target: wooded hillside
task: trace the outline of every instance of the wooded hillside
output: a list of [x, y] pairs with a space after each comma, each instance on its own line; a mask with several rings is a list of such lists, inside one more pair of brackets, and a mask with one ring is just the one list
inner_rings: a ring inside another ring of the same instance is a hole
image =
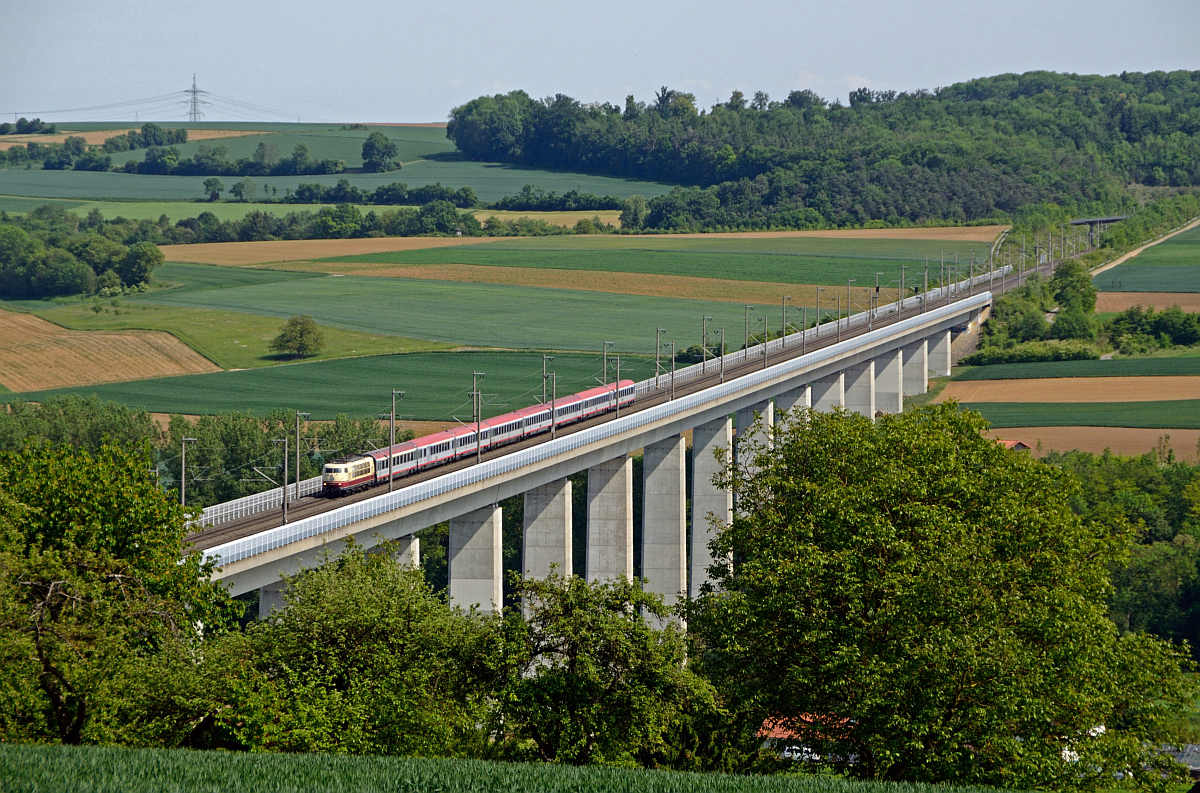
[[750, 101], [740, 93], [706, 111], [697, 108], [694, 96], [664, 87], [649, 104], [627, 96], [624, 106], [583, 103], [562, 94], [537, 101], [522, 91], [478, 98], [453, 110], [446, 134], [469, 159], [674, 182], [682, 189], [651, 201], [644, 225], [653, 228], [755, 228], [942, 221], [965, 222], [1018, 215], [1024, 206], [1053, 202], [1083, 212], [1115, 211], [1132, 203], [1127, 184], [1186, 187], [1200, 184], [1200, 71], [1096, 76], [1034, 72], [994, 76], [927, 91], [904, 93], [858, 89], [849, 95], [849, 104], [829, 103], [811, 91], [794, 91], [781, 103], [760, 92]]

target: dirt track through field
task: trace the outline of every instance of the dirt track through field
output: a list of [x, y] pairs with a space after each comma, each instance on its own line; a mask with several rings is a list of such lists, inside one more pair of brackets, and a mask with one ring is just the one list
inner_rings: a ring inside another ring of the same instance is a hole
[[[1113, 453], [1128, 456], [1145, 454], [1155, 449], [1161, 436], [1169, 436], [1169, 446], [1174, 450], [1176, 457], [1193, 463], [1198, 461], [1197, 445], [1200, 441], [1200, 430], [1184, 429], [1156, 429], [1070, 426], [1066, 427], [1025, 427], [994, 429], [987, 432], [992, 438], [1019, 440], [1031, 446], [1035, 455], [1056, 451], [1063, 452], [1075, 450], [1097, 453], [1110, 449]], [[1036, 451], [1039, 440], [1042, 444], [1041, 451]]]
[[488, 242], [494, 242], [496, 238], [480, 237], [386, 237], [378, 238], [218, 243], [160, 246], [167, 261], [220, 265], [239, 266], [309, 260], [329, 257], [427, 249]]
[[0, 383], [14, 392], [21, 392], [177, 375], [220, 371], [217, 366], [168, 333], [156, 331], [76, 331], [68, 330], [31, 315], [0, 311]]
[[[778, 305], [785, 294], [791, 298], [790, 307], [815, 306], [817, 287], [827, 289], [822, 308], [832, 309], [838, 297], [845, 298], [846, 286], [803, 285], [784, 283], [731, 280], [684, 276], [620, 272], [564, 270], [454, 264], [436, 265], [400, 265], [320, 262], [281, 262], [274, 265], [282, 269], [347, 275], [528, 286], [646, 296]], [[856, 305], [866, 305], [870, 289], [854, 288], [851, 295]]]
[[1154, 307], [1158, 311], [1164, 310], [1173, 305], [1179, 305], [1183, 311], [1193, 313], [1200, 312], [1200, 292], [1191, 293], [1125, 292], [1099, 292], [1097, 296], [1096, 312], [1119, 312], [1138, 305], [1144, 308]]
[[[36, 142], [46, 144], [63, 142], [69, 137], [82, 137], [87, 145], [98, 145], [110, 138], [124, 135], [135, 128], [97, 131], [75, 132], [66, 132], [47, 135], [38, 134], [30, 135], [7, 135], [0, 138], [0, 150], [6, 150], [15, 146], [22, 146], [30, 142]], [[266, 131], [202, 129], [204, 130], [188, 130], [188, 142], [266, 134], [271, 134]]]
[[952, 398], [962, 403], [995, 402], [1022, 403], [1075, 403], [1140, 402], [1200, 399], [1200, 376], [1154, 376], [1150, 377], [1087, 377], [970, 381], [951, 382], [934, 401], [940, 403]]

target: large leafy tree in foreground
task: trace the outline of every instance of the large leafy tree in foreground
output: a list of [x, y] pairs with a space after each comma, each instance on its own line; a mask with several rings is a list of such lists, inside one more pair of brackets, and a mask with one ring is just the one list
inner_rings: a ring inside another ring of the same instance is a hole
[[184, 652], [198, 648], [202, 630], [211, 634], [227, 623], [235, 611], [224, 590], [209, 580], [212, 565], [203, 563], [198, 553], [185, 553], [185, 511], [157, 486], [147, 447], [103, 445], [96, 451], [48, 445], [31, 445], [20, 452], [0, 454], [0, 740], [79, 742], [106, 739], [110, 726], [102, 715], [121, 698], [122, 680], [129, 671], [168, 646]]
[[514, 594], [521, 598], [523, 613], [513, 613], [509, 622], [510, 658], [516, 669], [497, 696], [496, 732], [509, 740], [501, 750], [508, 756], [574, 765], [646, 761], [663, 753], [682, 714], [690, 712], [716, 713], [711, 687], [687, 667], [684, 635], [674, 624], [659, 625], [670, 615], [661, 598], [624, 577], [602, 582], [553, 575], [545, 579], [521, 580], [514, 585]]
[[987, 422], [950, 404], [877, 420], [845, 413], [797, 413], [775, 430], [772, 447], [748, 450], [722, 481], [739, 495], [733, 524], [719, 527], [713, 558], [734, 554], [735, 564], [711, 569], [714, 580], [694, 606], [690, 622], [703, 639], [702, 664], [722, 690], [758, 707], [811, 751], [809, 762], [828, 765], [860, 778], [981, 783], [1009, 787], [1095, 789], [1123, 785], [1161, 788], [1175, 772], [1159, 748], [1172, 742], [1171, 719], [1193, 695], [1181, 671], [1186, 651], [1142, 633], [1120, 635], [1107, 616], [1108, 566], [1124, 562], [1131, 536], [1080, 519], [1068, 506], [1078, 487], [1071, 475], [1001, 447], [981, 434]]

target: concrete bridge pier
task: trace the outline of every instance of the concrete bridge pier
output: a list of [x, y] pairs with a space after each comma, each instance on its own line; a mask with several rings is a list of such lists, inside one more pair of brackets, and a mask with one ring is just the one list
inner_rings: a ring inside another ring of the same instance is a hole
[[[739, 465], [749, 461], [742, 458], [744, 447], [748, 450], [750, 442], [769, 445], [774, 416], [774, 406], [770, 400], [765, 400], [747, 408], [736, 412], [736, 438], [737, 460]], [[752, 432], [756, 421], [759, 422], [756, 430]]]
[[643, 479], [644, 487], [642, 539], [642, 577], [646, 579], [646, 590], [661, 595], [668, 606], [673, 606], [687, 591], [686, 441], [682, 434], [644, 447]]
[[585, 575], [588, 581], [608, 580], [621, 576], [633, 579], [633, 464], [627, 454], [588, 469], [588, 495], [587, 500], [588, 518]]
[[449, 523], [449, 549], [448, 564], [449, 598], [451, 605], [467, 608], [478, 606], [483, 613], [493, 613], [501, 609], [503, 604], [502, 575], [502, 511], [497, 503], [451, 519]]
[[904, 378], [903, 373], [903, 353], [899, 348], [877, 355], [875, 360], [876, 408], [886, 414], [897, 414], [903, 411]]
[[806, 385], [780, 394], [775, 397], [774, 418], [776, 423], [780, 422], [780, 416], [797, 408], [812, 408], [812, 385]]
[[687, 577], [690, 596], [696, 597], [702, 584], [709, 580], [708, 569], [714, 562], [708, 544], [714, 536], [709, 521], [710, 516], [727, 525], [732, 521], [733, 499], [731, 491], [719, 488], [712, 483], [712, 478], [723, 470], [714, 453], [719, 447], [730, 451], [733, 441], [732, 423], [728, 415], [693, 428], [693, 456], [692, 533], [690, 570]]
[[829, 412], [838, 407], [845, 407], [845, 380], [843, 371], [838, 373], [814, 380], [811, 384], [811, 405], [813, 409], [823, 412]]
[[415, 568], [420, 566], [420, 539], [413, 534], [398, 538], [395, 542], [396, 550], [396, 560], [398, 564]]
[[552, 565], [557, 574], [568, 577], [572, 576], [572, 487], [569, 479], [564, 478], [524, 492], [524, 529], [521, 572], [525, 578], [546, 578], [551, 572]]
[[258, 619], [267, 619], [273, 610], [280, 610], [286, 607], [284, 596], [287, 587], [282, 580], [278, 582], [259, 588]]
[[928, 339], [924, 339], [903, 347], [903, 393], [905, 397], [921, 395], [928, 391], [928, 376], [929, 368]]
[[876, 361], [869, 361], [864, 364], [848, 367], [844, 371], [844, 407], [849, 411], [858, 413], [874, 421], [877, 400], [876, 381]]
[[951, 330], [935, 332], [927, 339], [928, 343], [929, 371], [936, 376], [950, 376], [952, 363], [951, 354]]

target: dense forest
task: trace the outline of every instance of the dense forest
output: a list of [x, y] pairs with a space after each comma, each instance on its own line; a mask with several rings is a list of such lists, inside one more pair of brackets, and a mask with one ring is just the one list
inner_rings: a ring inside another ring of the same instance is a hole
[[829, 103], [811, 91], [794, 91], [782, 102], [759, 92], [750, 102], [740, 92], [706, 111], [698, 108], [694, 96], [664, 87], [649, 104], [627, 97], [623, 107], [608, 103], [585, 104], [562, 94], [537, 101], [522, 91], [478, 98], [453, 110], [446, 134], [469, 159], [663, 181], [682, 187], [650, 201], [644, 225], [654, 229], [797, 228], [885, 223], [967, 222], [1018, 217], [1023, 207], [1051, 202], [1082, 213], [1117, 210], [1134, 204], [1126, 185], [1184, 188], [1200, 185], [1200, 71], [1094, 76], [1034, 72], [983, 78], [929, 91], [906, 93], [860, 89], [849, 94], [849, 104]]

